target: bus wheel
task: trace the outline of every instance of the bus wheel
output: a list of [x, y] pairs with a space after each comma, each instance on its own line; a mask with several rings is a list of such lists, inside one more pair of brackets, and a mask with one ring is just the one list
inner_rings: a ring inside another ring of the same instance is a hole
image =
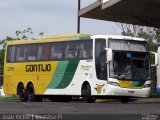
[[27, 100], [27, 96], [26, 91], [23, 84], [19, 84], [21, 85], [18, 85], [18, 89], [17, 90], [20, 102], [21, 101], [22, 102], [26, 102]]
[[82, 89], [82, 93], [83, 101], [87, 103], [91, 103], [95, 102], [96, 99], [95, 98], [91, 96], [91, 88], [89, 84], [84, 84], [86, 85], [83, 85]]
[[33, 84], [29, 84], [28, 88], [27, 89], [27, 97], [29, 102], [32, 102], [37, 100], [34, 98], [36, 98], [34, 90], [34, 88]]
[[129, 97], [125, 97], [121, 99], [121, 103], [128, 103], [130, 99]]

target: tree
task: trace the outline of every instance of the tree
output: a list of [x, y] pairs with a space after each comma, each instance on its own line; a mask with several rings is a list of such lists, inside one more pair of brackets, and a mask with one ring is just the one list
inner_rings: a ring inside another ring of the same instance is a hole
[[5, 54], [4, 49], [3, 49], [1, 50], [0, 51], [0, 87], [3, 83], [3, 72], [4, 58], [4, 52]]
[[[15, 32], [15, 36], [17, 37], [13, 37], [7, 36], [5, 39], [1, 40], [0, 41], [0, 45], [2, 45], [3, 49], [0, 50], [0, 87], [3, 83], [3, 76], [2, 78], [3, 74], [3, 70], [4, 60], [5, 48], [7, 41], [18, 40], [26, 40], [30, 39], [33, 40], [37, 40], [32, 36], [34, 35], [32, 29], [31, 28], [27, 28], [27, 29], [22, 30], [18, 30]], [[44, 34], [44, 32], [41, 32], [37, 35], [39, 36], [43, 36]]]
[[[27, 28], [27, 29], [22, 30], [18, 30], [15, 32], [15, 36], [17, 37], [13, 37], [7, 36], [6, 39], [2, 40], [0, 40], [0, 45], [4, 46], [3, 47], [4, 49], [7, 41], [18, 40], [30, 40], [28, 39], [32, 40], [36, 40], [37, 39], [33, 37], [34, 34], [31, 28]], [[44, 32], [41, 32], [37, 35], [40, 37], [44, 35]]]
[[121, 34], [126, 36], [137, 37], [142, 38], [147, 40], [149, 47], [151, 51], [155, 51], [156, 52], [158, 47], [160, 44], [160, 29], [156, 28], [148, 27], [141, 26], [128, 24], [118, 24], [118, 25], [122, 32], [121, 33]]

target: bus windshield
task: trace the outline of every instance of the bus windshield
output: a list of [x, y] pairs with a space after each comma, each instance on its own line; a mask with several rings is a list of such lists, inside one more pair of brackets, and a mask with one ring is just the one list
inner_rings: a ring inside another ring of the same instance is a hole
[[[117, 43], [116, 42], [117, 46], [118, 47], [114, 47], [114, 46], [111, 42], [110, 46], [113, 50], [113, 62], [110, 63], [110, 76], [111, 78], [115, 78], [120, 80], [124, 80], [141, 81], [145, 81], [149, 79], [150, 79], [149, 72], [149, 55], [147, 51], [148, 51], [147, 46], [145, 46], [144, 42], [138, 42], [140, 43], [134, 41], [134, 42], [127, 43], [127, 42], [119, 40], [121, 41]], [[123, 49], [121, 43], [125, 43], [122, 45], [124, 46]], [[118, 44], [119, 43], [119, 47]], [[126, 46], [125, 44], [126, 42]]]

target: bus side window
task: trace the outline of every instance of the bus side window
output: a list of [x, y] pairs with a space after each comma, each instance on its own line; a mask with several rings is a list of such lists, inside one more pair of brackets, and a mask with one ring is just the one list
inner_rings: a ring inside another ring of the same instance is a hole
[[9, 46], [7, 49], [7, 62], [15, 62], [15, 49], [16, 51], [15, 46]]
[[51, 48], [51, 52], [50, 59], [52, 60], [56, 58], [58, 58], [58, 56], [56, 56], [55, 45], [52, 45]]
[[78, 54], [78, 42], [68, 42], [68, 43], [65, 48], [65, 54], [66, 52], [65, 56], [65, 59], [76, 59]]
[[53, 45], [51, 47], [51, 55], [50, 56], [51, 60], [59, 60], [63, 59], [64, 53], [64, 44], [62, 43], [53, 43]]
[[19, 62], [24, 62], [25, 60], [26, 50], [26, 46], [24, 45], [18, 45], [20, 46], [16, 46], [16, 61]]
[[44, 47], [43, 59], [45, 60], [49, 60], [50, 58], [50, 47], [48, 43], [47, 46]]
[[11, 47], [10, 45], [7, 49], [7, 62], [11, 62]]
[[28, 45], [27, 48], [27, 60], [30, 61], [35, 61], [37, 58], [37, 45]]
[[39, 61], [44, 59], [42, 59], [43, 49], [43, 45], [39, 45], [38, 47], [37, 60]]
[[89, 41], [84, 41], [80, 43], [79, 48], [79, 54], [78, 58], [83, 59], [91, 59], [92, 57], [92, 53], [93, 55], [92, 50], [92, 41], [90, 40], [91, 41], [87, 40]]

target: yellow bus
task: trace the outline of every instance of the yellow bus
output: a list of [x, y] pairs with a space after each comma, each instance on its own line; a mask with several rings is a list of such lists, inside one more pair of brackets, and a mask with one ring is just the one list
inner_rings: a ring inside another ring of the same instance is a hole
[[97, 35], [79, 34], [72, 34], [74, 35], [52, 36], [45, 37], [40, 40], [16, 40], [8, 42], [6, 48], [4, 67], [4, 90], [5, 94], [10, 95], [18, 95], [21, 102], [22, 101], [41, 101], [44, 97], [48, 97], [54, 101], [60, 100], [61, 101], [70, 101], [72, 97], [82, 97], [85, 102], [94, 102], [96, 98], [118, 98], [122, 100], [122, 102], [128, 102], [130, 97], [148, 97], [150, 93], [151, 88], [150, 87], [151, 83], [150, 74], [150, 66], [149, 52], [147, 42], [143, 39], [130, 37], [120, 36]]

